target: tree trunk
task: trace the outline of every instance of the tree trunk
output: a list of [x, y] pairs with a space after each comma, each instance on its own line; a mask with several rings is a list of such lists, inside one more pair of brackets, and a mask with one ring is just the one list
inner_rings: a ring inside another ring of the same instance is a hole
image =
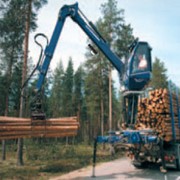
[[3, 161], [6, 160], [6, 141], [4, 140], [2, 140], [2, 159]]
[[102, 95], [101, 97], [101, 136], [105, 135], [104, 134], [104, 105]]
[[111, 71], [112, 73], [111, 66], [109, 66], [109, 67], [109, 131], [112, 131], [112, 74]]
[[[22, 74], [22, 87], [24, 83], [26, 78], [27, 72], [27, 66], [28, 52], [29, 36], [30, 22], [31, 16], [32, 0], [29, 0], [27, 6], [27, 16], [25, 26], [25, 31], [24, 48], [24, 58]], [[17, 157], [17, 165], [21, 166], [21, 165], [25, 164], [23, 162], [23, 139], [21, 138], [18, 139]], [[20, 103], [20, 111], [19, 116], [22, 117], [23, 117], [24, 105], [24, 99], [25, 91], [23, 87], [21, 94]]]
[[[100, 92], [100, 111], [101, 111], [100, 115], [101, 129], [101, 136], [105, 135], [104, 134], [104, 104], [103, 89], [103, 84], [102, 80], [103, 76], [103, 70], [101, 66], [100, 71], [101, 78], [99, 78]], [[99, 61], [102, 62], [102, 61], [103, 60]]]
[[17, 157], [17, 165], [19, 166], [23, 166], [24, 165], [23, 158], [23, 139], [21, 138], [18, 139], [18, 144]]
[[[7, 81], [8, 85], [7, 86], [6, 99], [5, 114], [4, 112], [5, 116], [8, 116], [9, 108], [9, 91], [11, 83], [12, 71], [13, 62], [12, 61], [14, 52], [14, 48], [13, 47], [11, 54], [11, 59], [9, 63], [9, 66], [7, 72]], [[6, 160], [6, 141], [4, 140], [2, 140], [2, 159], [3, 161]]]
[[[111, 133], [112, 129], [112, 73], [111, 64], [109, 67], [109, 130]], [[110, 152], [111, 156], [114, 155], [115, 151], [114, 153], [114, 148], [112, 144], [110, 144]]]
[[[6, 141], [4, 140], [2, 140], [2, 161], [6, 160]], [[8, 99], [9, 93], [7, 92], [6, 98], [6, 102], [5, 115], [6, 117], [8, 114], [8, 106], [9, 100]]]

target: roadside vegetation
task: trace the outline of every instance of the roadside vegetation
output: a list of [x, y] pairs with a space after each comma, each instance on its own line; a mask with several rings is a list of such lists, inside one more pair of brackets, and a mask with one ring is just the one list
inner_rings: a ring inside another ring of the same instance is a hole
[[[24, 166], [17, 166], [16, 153], [17, 147], [15, 142], [10, 142], [7, 146], [7, 161], [0, 161], [0, 179], [14, 179], [23, 180], [38, 179], [45, 180], [50, 178], [48, 177], [56, 176], [78, 169], [92, 165], [93, 153], [93, 145], [81, 144], [77, 144], [71, 145], [73, 144], [66, 145], [65, 143], [56, 141], [51, 139], [42, 141], [36, 140], [31, 140], [29, 139], [25, 141], [24, 148], [24, 160], [25, 162]], [[110, 146], [106, 145], [104, 151], [102, 145], [98, 145], [97, 156], [97, 162], [103, 162], [117, 158], [121, 156], [121, 154], [117, 154], [113, 156], [110, 155], [109, 147]]]

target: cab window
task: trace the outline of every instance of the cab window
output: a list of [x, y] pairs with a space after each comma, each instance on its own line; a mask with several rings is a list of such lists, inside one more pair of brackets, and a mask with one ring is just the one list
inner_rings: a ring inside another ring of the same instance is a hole
[[137, 48], [136, 49], [132, 58], [132, 73], [140, 72], [149, 71], [150, 69], [150, 48], [146, 45], [148, 44], [138, 44]]

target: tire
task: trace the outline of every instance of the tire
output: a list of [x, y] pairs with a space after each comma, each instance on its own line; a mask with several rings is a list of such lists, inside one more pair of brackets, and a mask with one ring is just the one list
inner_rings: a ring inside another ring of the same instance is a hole
[[148, 163], [146, 162], [141, 162], [136, 160], [135, 159], [132, 163], [134, 167], [136, 167], [138, 169], [143, 169], [147, 168]]

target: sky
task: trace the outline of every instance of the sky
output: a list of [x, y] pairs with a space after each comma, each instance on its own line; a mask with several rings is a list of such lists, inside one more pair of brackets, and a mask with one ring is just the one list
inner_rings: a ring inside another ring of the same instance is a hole
[[[124, 9], [124, 17], [127, 24], [131, 24], [133, 31], [134, 36], [139, 38], [140, 40], [148, 42], [152, 48], [152, 59], [158, 58], [164, 63], [168, 73], [167, 74], [172, 81], [178, 86], [180, 86], [180, 24], [180, 0], [117, 0], [118, 4], [118, 8]], [[101, 15], [101, 4], [107, 2], [107, 0], [49, 0], [48, 4], [43, 7], [40, 11], [38, 15], [38, 20], [37, 22], [38, 26], [37, 30], [30, 35], [30, 44], [29, 49], [30, 55], [35, 63], [37, 62], [39, 54], [39, 50], [36, 44], [34, 43], [33, 38], [36, 33], [43, 33], [47, 35], [49, 39], [50, 39], [57, 20], [59, 11], [62, 6], [66, 4], [74, 4], [78, 1], [79, 7], [88, 18], [91, 22], [95, 23]], [[62, 59], [65, 69], [70, 56], [72, 58], [75, 70], [81, 63], [85, 62], [85, 55], [87, 44], [87, 37], [81, 29], [69, 18], [68, 18], [65, 24], [51, 63], [51, 69], [54, 69], [59, 61]], [[113, 77], [117, 85], [117, 73], [113, 71]], [[40, 41], [45, 42], [41, 40], [41, 38]]]

